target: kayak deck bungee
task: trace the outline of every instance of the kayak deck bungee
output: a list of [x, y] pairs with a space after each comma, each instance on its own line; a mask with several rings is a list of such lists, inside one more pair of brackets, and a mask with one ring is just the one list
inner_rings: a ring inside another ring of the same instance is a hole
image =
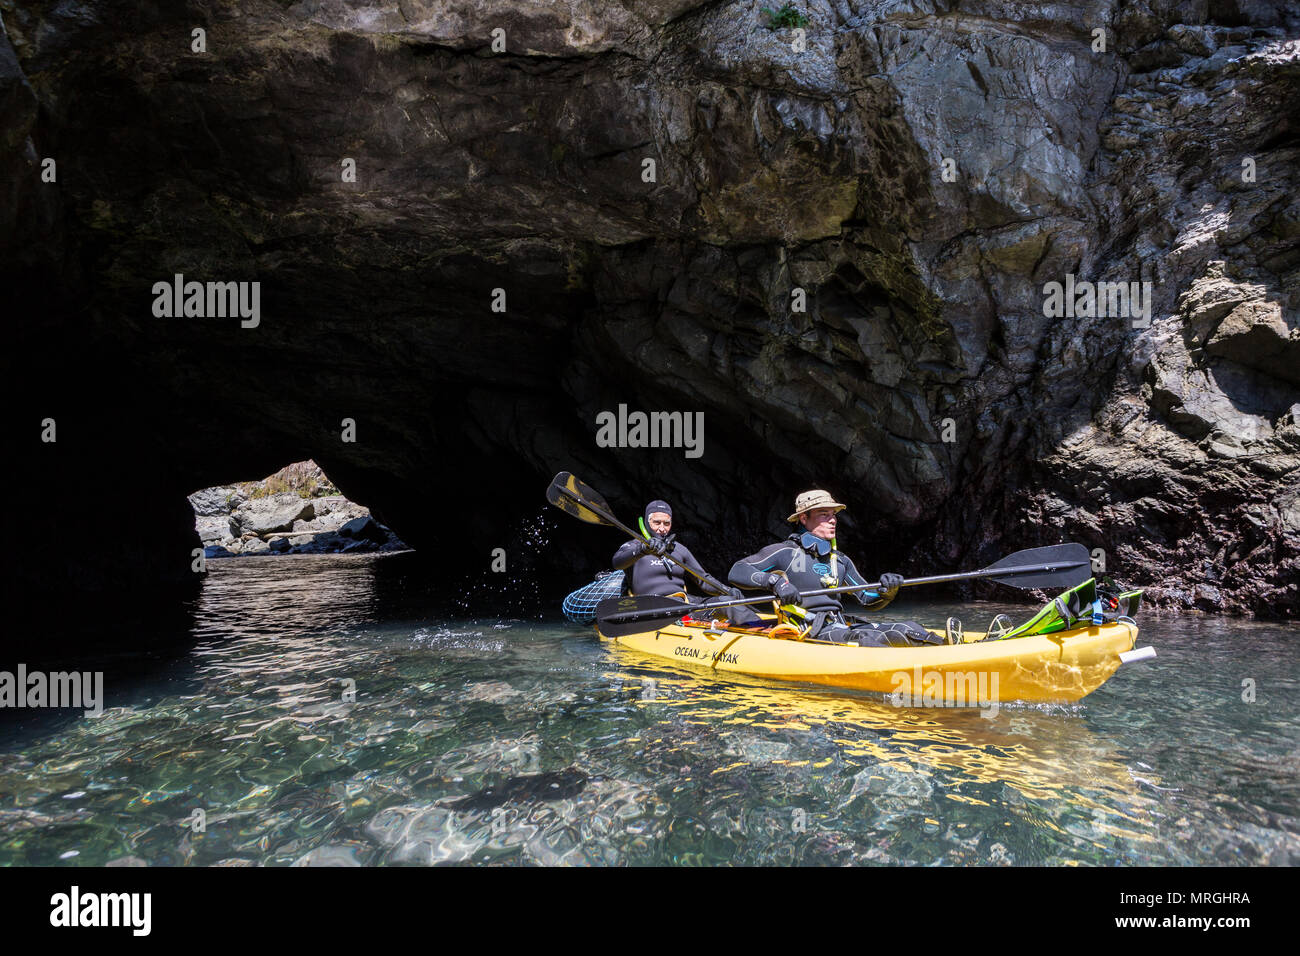
[[965, 632], [963, 643], [906, 647], [865, 647], [814, 640], [798, 640], [794, 628], [742, 628], [723, 623], [686, 619], [609, 639], [632, 650], [714, 670], [782, 680], [901, 695], [905, 703], [974, 706], [989, 701], [1069, 702], [1079, 700], [1102, 685], [1121, 666], [1120, 654], [1133, 650], [1139, 628], [1128, 619], [1097, 625], [1080, 625], [1065, 631], [986, 641], [982, 632]]

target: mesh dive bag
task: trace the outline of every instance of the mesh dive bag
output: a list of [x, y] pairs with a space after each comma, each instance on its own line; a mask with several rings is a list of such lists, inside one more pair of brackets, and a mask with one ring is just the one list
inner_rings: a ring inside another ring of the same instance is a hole
[[595, 608], [603, 600], [623, 595], [624, 571], [609, 571], [600, 573], [595, 580], [567, 595], [562, 604], [562, 610], [568, 620], [576, 624], [589, 625], [595, 623]]

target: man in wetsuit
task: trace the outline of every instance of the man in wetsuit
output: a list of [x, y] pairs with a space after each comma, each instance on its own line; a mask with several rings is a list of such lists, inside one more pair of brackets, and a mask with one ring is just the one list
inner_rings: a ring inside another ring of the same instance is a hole
[[[846, 508], [825, 491], [814, 489], [796, 497], [795, 512], [786, 519], [803, 526], [786, 540], [766, 546], [755, 554], [736, 562], [729, 574], [730, 583], [747, 588], [761, 588], [771, 591], [782, 605], [789, 606], [810, 630], [809, 636], [821, 641], [855, 642], [862, 646], [907, 646], [934, 641], [932, 635], [910, 622], [898, 625], [884, 625], [884, 631], [870, 625], [854, 625], [845, 620], [839, 594], [800, 597], [800, 592], [867, 583], [850, 559], [831, 545], [836, 533], [837, 512]], [[870, 610], [880, 610], [892, 601], [903, 578], [895, 573], [881, 574], [880, 588], [847, 592]]]
[[[740, 599], [744, 596], [738, 588], [715, 587], [703, 582], [710, 577], [687, 547], [675, 540], [675, 535], [671, 535], [672, 513], [670, 506], [662, 500], [654, 500], [646, 506], [644, 514], [646, 525], [651, 533], [649, 540], [635, 538], [623, 544], [613, 556], [612, 564], [615, 569], [627, 571], [630, 567], [630, 594], [666, 596], [686, 593], [685, 566], [702, 577], [696, 580], [701, 589], [711, 595]], [[743, 607], [728, 609], [734, 623], [753, 623], [759, 620], [753, 612]]]

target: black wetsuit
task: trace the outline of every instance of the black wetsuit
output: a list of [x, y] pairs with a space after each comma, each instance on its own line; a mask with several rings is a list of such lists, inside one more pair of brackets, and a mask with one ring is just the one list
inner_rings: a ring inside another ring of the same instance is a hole
[[[682, 565], [689, 567], [704, 578], [710, 577], [687, 547], [674, 541], [667, 557], [659, 557], [645, 552], [643, 539], [632, 539], [619, 548], [612, 560], [613, 568], [626, 571], [630, 566], [630, 593], [634, 595], [669, 595], [687, 591]], [[750, 607], [735, 606], [726, 609], [726, 616], [732, 623], [750, 626], [760, 624], [761, 620]], [[727, 590], [712, 587], [697, 578], [696, 582], [700, 589], [711, 595], [731, 597]], [[700, 603], [700, 599], [687, 594], [687, 603]]]
[[[729, 581], [740, 588], [771, 590], [771, 576], [780, 571], [800, 592], [867, 583], [850, 558], [830, 547], [830, 543], [807, 532], [792, 534], [787, 540], [768, 545], [755, 554], [737, 561], [729, 573]], [[875, 611], [889, 605], [894, 595], [864, 588], [860, 591], [803, 598], [803, 607], [808, 613], [805, 620], [812, 628], [812, 636], [820, 640], [840, 642], [854, 641], [864, 646], [907, 646], [915, 642], [928, 643], [917, 632], [929, 633], [911, 622], [895, 625], [852, 624], [845, 619], [840, 599], [845, 594], [851, 595], [867, 609]], [[915, 635], [910, 641], [892, 637], [892, 633], [901, 629], [900, 633]]]
[[[705, 578], [710, 577], [686, 546], [678, 542], [673, 543], [668, 557], [658, 557], [644, 551], [645, 540], [632, 539], [620, 547], [613, 557], [612, 566], [616, 569], [625, 571], [630, 567], [630, 592], [635, 595], [669, 595], [687, 590], [683, 565]], [[725, 591], [714, 589], [697, 580], [701, 588], [710, 594], [725, 594]]]

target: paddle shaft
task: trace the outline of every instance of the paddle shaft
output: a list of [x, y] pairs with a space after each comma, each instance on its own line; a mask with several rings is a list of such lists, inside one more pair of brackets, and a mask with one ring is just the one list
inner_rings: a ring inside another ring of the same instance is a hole
[[906, 586], [935, 583], [941, 583], [990, 577], [1012, 576], [1021, 574], [1054, 572], [1082, 566], [1082, 562], [1059, 562], [1049, 564], [1031, 565], [1003, 568], [988, 568], [978, 571], [929, 576], [904, 580], [901, 586]]
[[[598, 515], [611, 525], [627, 534], [632, 538], [638, 540], [645, 540], [641, 535], [619, 520], [608, 511], [577, 495], [562, 485], [556, 485], [556, 490], [576, 502], [582, 507]], [[722, 593], [726, 593], [729, 589], [707, 575], [702, 575], [679, 561], [673, 561], [676, 565], [692, 575], [702, 583]], [[671, 556], [665, 555], [666, 560]]]
[[[1056, 571], [1078, 566], [1075, 562], [1000, 568], [988, 568], [978, 571], [905, 579], [900, 583], [900, 587], [925, 584]], [[771, 594], [765, 596], [698, 605], [685, 608], [685, 613], [691, 613], [743, 605], [766, 603], [775, 599]], [[645, 619], [666, 618], [673, 614], [673, 609], [654, 609], [646, 611], [636, 611], [610, 616], [610, 622], [631, 622]], [[871, 583], [800, 592], [800, 598], [864, 590], [872, 590], [881, 586], [880, 581]]]

